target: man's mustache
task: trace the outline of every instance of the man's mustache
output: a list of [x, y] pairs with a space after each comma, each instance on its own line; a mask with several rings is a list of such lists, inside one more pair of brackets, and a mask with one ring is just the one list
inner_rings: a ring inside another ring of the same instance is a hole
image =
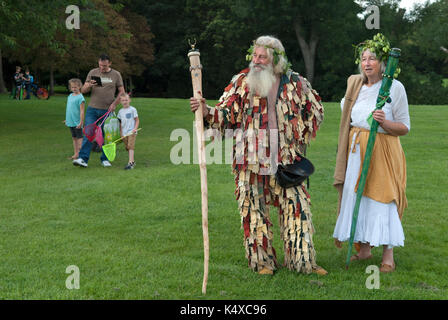
[[261, 70], [265, 70], [267, 67], [267, 66], [262, 64], [258, 64], [252, 63], [250, 66], [251, 69], [258, 68], [263, 69]]

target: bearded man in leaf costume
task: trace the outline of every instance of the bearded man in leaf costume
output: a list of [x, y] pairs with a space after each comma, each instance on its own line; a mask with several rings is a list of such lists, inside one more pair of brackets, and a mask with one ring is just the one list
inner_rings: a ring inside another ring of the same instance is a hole
[[277, 165], [285, 166], [301, 160], [306, 147], [315, 136], [318, 129], [323, 120], [324, 109], [319, 96], [306, 79], [291, 70], [282, 43], [276, 38], [269, 36], [260, 36], [253, 44], [247, 57], [251, 62], [249, 67], [234, 76], [215, 107], [207, 106], [205, 99], [190, 98], [191, 111], [195, 112], [200, 105], [203, 109], [205, 127], [218, 130], [222, 135], [231, 129], [236, 143], [233, 150], [233, 170], [236, 186], [235, 192], [244, 231], [244, 244], [249, 267], [260, 274], [272, 274], [279, 266], [272, 243], [273, 239], [272, 224], [269, 212], [271, 204], [278, 207], [281, 237], [284, 242], [285, 258], [284, 265], [291, 270], [307, 274], [314, 273], [324, 275], [328, 273], [316, 264], [316, 255], [312, 237], [314, 232], [310, 208], [310, 196], [304, 183], [285, 188], [280, 186], [276, 177]]

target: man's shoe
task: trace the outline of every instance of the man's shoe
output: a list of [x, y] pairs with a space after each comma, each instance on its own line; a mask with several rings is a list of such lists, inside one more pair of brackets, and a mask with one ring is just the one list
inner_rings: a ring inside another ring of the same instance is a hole
[[79, 158], [72, 161], [73, 165], [82, 167], [86, 167], [89, 165], [81, 158]]
[[135, 165], [135, 162], [131, 162], [133, 163], [128, 163], [124, 169], [127, 170], [134, 169]]
[[274, 271], [265, 267], [262, 270], [258, 271], [258, 274], [263, 275], [273, 275], [274, 272], [272, 272]]
[[105, 160], [101, 162], [102, 166], [105, 167], [111, 167], [112, 166], [110, 162], [107, 160]]
[[315, 266], [317, 267], [313, 267], [312, 272], [313, 273], [324, 276], [328, 274], [328, 272], [326, 270], [319, 266]]

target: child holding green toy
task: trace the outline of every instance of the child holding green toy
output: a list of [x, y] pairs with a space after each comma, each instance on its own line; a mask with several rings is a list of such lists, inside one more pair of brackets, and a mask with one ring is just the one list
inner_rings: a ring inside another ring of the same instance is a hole
[[137, 130], [139, 126], [139, 120], [137, 110], [132, 106], [130, 106], [131, 99], [127, 93], [120, 94], [120, 100], [122, 107], [118, 113], [117, 117], [121, 123], [120, 130], [120, 134], [123, 139], [124, 144], [129, 154], [129, 160], [124, 170], [134, 169], [135, 165], [134, 155], [136, 135], [137, 135]]

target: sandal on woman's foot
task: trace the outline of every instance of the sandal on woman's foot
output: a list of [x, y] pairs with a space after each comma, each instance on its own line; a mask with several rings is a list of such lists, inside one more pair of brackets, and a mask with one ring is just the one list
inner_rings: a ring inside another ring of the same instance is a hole
[[343, 248], [342, 247], [342, 242], [335, 238], [334, 241], [335, 246], [339, 249]]
[[387, 273], [389, 273], [395, 271], [395, 264], [391, 265], [382, 263], [380, 265], [380, 272]]
[[361, 260], [367, 260], [372, 258], [372, 254], [371, 253], [368, 257], [364, 258], [362, 258], [358, 255], [360, 254], [356, 254], [352, 256], [351, 255], [350, 261]]

